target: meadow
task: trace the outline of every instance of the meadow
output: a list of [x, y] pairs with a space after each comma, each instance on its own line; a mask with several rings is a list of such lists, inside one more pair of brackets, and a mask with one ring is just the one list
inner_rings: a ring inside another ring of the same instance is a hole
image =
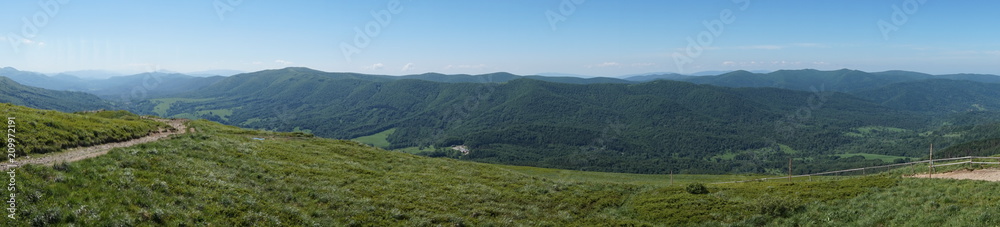
[[996, 182], [902, 178], [898, 170], [870, 176], [851, 176], [812, 181], [797, 180], [716, 184], [711, 182], [760, 177], [747, 175], [673, 175], [652, 175], [587, 172], [477, 163], [444, 158], [431, 158], [380, 149], [352, 141], [318, 138], [306, 133], [287, 133], [247, 130], [203, 120], [188, 122], [199, 132], [177, 135], [156, 142], [115, 149], [104, 156], [50, 167], [28, 166], [18, 169], [19, 190], [17, 220], [3, 220], [5, 226], [69, 224], [112, 226], [155, 225], [267, 225], [406, 226], [497, 226], [520, 225], [543, 226], [671, 226], [848, 225], [973, 225], [998, 222]]
[[[124, 141], [144, 136], [161, 128], [169, 128], [166, 124], [152, 120], [142, 119], [137, 115], [124, 111], [83, 112], [71, 114], [48, 110], [41, 110], [18, 106], [0, 102], [0, 109], [5, 120], [9, 117], [14, 118], [17, 152], [19, 156], [55, 152], [69, 148]], [[1, 160], [7, 160], [6, 156]]]

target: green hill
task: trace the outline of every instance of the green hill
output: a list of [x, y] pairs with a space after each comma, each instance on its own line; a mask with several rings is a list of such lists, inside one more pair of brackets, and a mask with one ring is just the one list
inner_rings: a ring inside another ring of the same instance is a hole
[[753, 73], [741, 70], [713, 76], [696, 76], [666, 75], [648, 78], [634, 78], [638, 80], [665, 79], [729, 87], [768, 87], [806, 91], [822, 90], [826, 91], [853, 92], [877, 89], [888, 85], [905, 82], [910, 82], [939, 79], [985, 83], [1000, 83], [1000, 76], [981, 74], [962, 74], [934, 75], [922, 73], [897, 70], [871, 73], [862, 71], [845, 69], [830, 71], [824, 71], [809, 69], [801, 70], [780, 70], [768, 73]]
[[1000, 221], [994, 203], [1000, 196], [990, 182], [905, 179], [889, 174], [867, 177], [830, 178], [826, 180], [786, 182], [757, 182], [734, 184], [709, 184], [703, 192], [693, 185], [656, 186], [661, 184], [603, 183], [608, 180], [588, 180], [594, 174], [567, 172], [559, 173], [586, 176], [567, 181], [511, 170], [507, 167], [448, 159], [430, 158], [372, 148], [354, 142], [310, 137], [300, 133], [281, 133], [247, 130], [205, 121], [194, 121], [187, 123], [199, 132], [173, 136], [168, 139], [126, 148], [116, 148], [104, 156], [50, 167], [26, 166], [17, 170], [18, 193], [16, 219], [3, 219], [4, 226], [87, 225], [217, 225], [221, 226], [250, 225], [415, 226], [441, 225], [458, 226], [516, 225], [571, 226], [616, 225], [653, 226], [702, 225], [833, 225], [986, 225]]
[[1000, 84], [974, 82], [973, 81], [940, 79], [933, 79], [892, 84], [881, 88], [854, 92], [857, 96], [866, 98], [889, 107], [906, 110], [941, 113], [979, 111], [1000, 111]]
[[[161, 127], [166, 128], [166, 124], [150, 120], [140, 120], [139, 116], [125, 111], [108, 111], [70, 114], [47, 110], [39, 110], [0, 102], [0, 116], [4, 117], [4, 122], [10, 117], [14, 118], [17, 152], [19, 156], [55, 152], [69, 148], [129, 140], [147, 135]], [[6, 155], [1, 160], [7, 160]]]
[[[928, 117], [917, 113], [895, 110], [841, 93], [816, 93], [767, 88], [728, 88], [672, 81], [656, 81], [638, 84], [577, 84], [555, 83], [523, 78], [501, 83], [448, 83], [408, 79], [390, 80], [377, 76], [321, 72], [300, 67], [236, 75], [178, 99], [156, 99], [137, 104], [136, 112], [172, 117], [202, 118], [243, 127], [283, 131], [307, 131], [323, 137], [350, 139], [395, 130], [386, 137], [386, 149], [440, 148], [425, 155], [444, 156], [485, 162], [585, 170], [643, 173], [666, 173], [672, 171], [688, 171], [701, 173], [760, 172], [781, 167], [790, 154], [773, 152], [775, 147], [786, 146], [805, 151], [799, 157], [845, 153], [872, 153], [868, 150], [844, 150], [845, 146], [856, 149], [866, 144], [886, 144], [876, 138], [859, 138], [846, 135], [855, 128], [870, 126], [902, 128], [917, 132], [927, 126]], [[883, 148], [880, 154], [906, 156], [916, 154], [910, 141]], [[452, 145], [467, 145], [473, 152], [463, 156], [446, 148]], [[727, 154], [738, 154], [735, 159], [712, 159]], [[804, 108], [811, 113], [807, 116], [795, 116]]]
[[6, 77], [0, 76], [0, 102], [5, 103], [10, 103], [35, 108], [56, 110], [70, 112], [111, 108], [109, 104], [98, 97], [90, 94], [79, 92], [58, 91], [26, 86], [20, 84]]

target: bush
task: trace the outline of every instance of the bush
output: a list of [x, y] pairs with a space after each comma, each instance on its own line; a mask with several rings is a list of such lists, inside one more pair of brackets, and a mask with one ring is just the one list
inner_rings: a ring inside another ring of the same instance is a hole
[[705, 194], [709, 193], [709, 191], [703, 184], [699, 183], [693, 183], [686, 186], [686, 191], [691, 194]]
[[772, 196], [762, 196], [753, 201], [749, 208], [759, 214], [775, 217], [786, 217], [803, 207], [801, 201], [796, 198], [787, 198]]

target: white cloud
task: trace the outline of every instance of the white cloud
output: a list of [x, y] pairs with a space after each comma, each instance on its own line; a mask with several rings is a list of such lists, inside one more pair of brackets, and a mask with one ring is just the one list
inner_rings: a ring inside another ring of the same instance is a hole
[[383, 63], [377, 63], [370, 66], [365, 66], [364, 69], [369, 70], [379, 70], [385, 67]]
[[414, 63], [408, 63], [402, 67], [401, 71], [405, 72], [408, 71], [414, 70]]
[[617, 62], [604, 62], [599, 64], [591, 65], [587, 66], [587, 68], [600, 67], [617, 67], [621, 66], [621, 64]]
[[282, 60], [278, 59], [280, 60], [276, 60], [273, 62], [283, 65], [289, 65], [294, 64], [293, 62]]
[[630, 65], [634, 67], [640, 67], [653, 66], [657, 65], [654, 63], [634, 63]]

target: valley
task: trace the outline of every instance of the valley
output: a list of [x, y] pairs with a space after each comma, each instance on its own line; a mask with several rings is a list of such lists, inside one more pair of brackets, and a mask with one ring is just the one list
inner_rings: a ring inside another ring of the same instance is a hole
[[6, 1], [0, 9], [0, 101], [0, 119], [5, 119], [6, 156], [0, 159], [4, 181], [1, 226], [645, 226], [996, 226], [1000, 219], [1000, 44], [994, 22], [1000, 1], [977, 1], [972, 4], [923, 4], [924, 0], [858, 1], [733, 0], [547, 1], [123, 1]]
[[[718, 225], [863, 225], [879, 223], [896, 225], [923, 224], [943, 225], [997, 222], [996, 217], [986, 214], [995, 211], [992, 200], [1000, 197], [992, 188], [996, 182], [901, 178], [909, 169], [867, 176], [853, 176], [806, 180], [757, 182], [706, 185], [708, 194], [691, 194], [688, 188], [695, 184], [756, 178], [756, 175], [649, 175], [587, 172], [478, 163], [444, 158], [430, 158], [379, 149], [351, 141], [317, 138], [307, 134], [249, 130], [202, 120], [184, 122], [185, 127], [198, 128], [196, 132], [172, 135], [159, 141], [112, 149], [102, 156], [50, 166], [26, 165], [18, 169], [20, 220], [2, 220], [6, 225], [72, 223], [94, 225], [191, 225], [202, 223], [225, 225], [265, 224], [274, 225], [352, 224], [394, 225]], [[914, 215], [912, 206], [925, 206], [929, 209], [942, 209], [935, 215]], [[953, 194], [942, 195], [934, 192], [958, 190], [980, 199], [968, 200]], [[5, 114], [23, 116], [33, 110], [9, 106]], [[873, 215], [843, 215], [846, 213], [869, 213]], [[31, 132], [20, 132], [21, 136], [33, 136]]]
[[[943, 225], [997, 222], [991, 201], [1000, 194], [977, 189], [993, 187], [996, 182], [906, 178], [928, 168], [919, 164], [868, 172], [786, 179], [788, 160], [793, 160], [792, 174], [808, 174], [926, 159], [928, 142], [940, 150], [934, 157], [995, 156], [1000, 125], [984, 93], [968, 92], [967, 99], [982, 108], [901, 108], [842, 92], [824, 92], [821, 106], [809, 104], [817, 92], [770, 88], [722, 87], [675, 81], [656, 81], [640, 83], [558, 83], [522, 78], [497, 82], [447, 82], [319, 72], [298, 67], [236, 75], [192, 92], [127, 103], [105, 102], [91, 105], [130, 110], [66, 113], [3, 103], [4, 114], [18, 118], [22, 157], [61, 157], [73, 154], [75, 146], [99, 146], [146, 136], [163, 130], [168, 125], [141, 115], [192, 119], [172, 122], [174, 129], [198, 128], [187, 133], [168, 133], [158, 140], [112, 147], [82, 157], [17, 167], [19, 220], [5, 220], [7, 224], [168, 225], [195, 225], [203, 222], [224, 225], [308, 225], [337, 223], [345, 225], [733, 225], [909, 225], [917, 223]], [[38, 100], [47, 91], [7, 82], [9, 96]], [[981, 199], [971, 201], [952, 194], [941, 197], [932, 191], [958, 191]], [[941, 212], [914, 219], [914, 205]], [[954, 165], [937, 171], [991, 168], [986, 165]], [[911, 93], [890, 83], [887, 88], [905, 97]], [[790, 118], [805, 106], [811, 113]], [[46, 103], [27, 103], [38, 108], [54, 108]], [[869, 213], [878, 215], [848, 215], [844, 213]]]

